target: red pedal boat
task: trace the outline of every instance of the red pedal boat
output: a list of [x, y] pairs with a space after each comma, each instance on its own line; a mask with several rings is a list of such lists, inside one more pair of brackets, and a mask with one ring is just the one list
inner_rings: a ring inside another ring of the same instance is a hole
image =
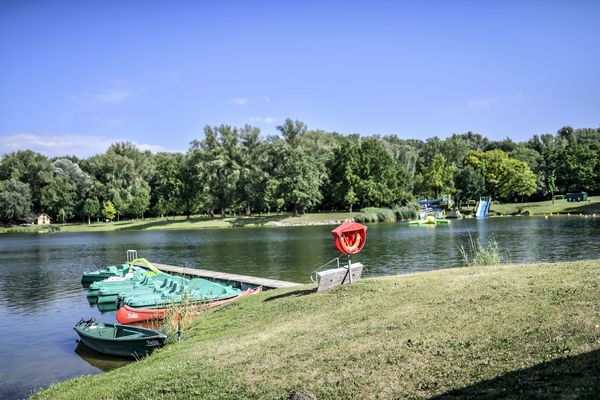
[[[119, 323], [123, 324], [127, 324], [153, 320], [160, 320], [171, 310], [168, 308], [158, 308], [154, 309], [144, 308], [137, 308], [126, 305], [124, 305], [117, 311], [116, 318]], [[203, 308], [211, 308], [219, 306], [219, 305], [233, 301], [239, 298], [254, 294], [258, 294], [262, 291], [261, 287], [253, 289], [248, 289], [244, 292], [236, 296], [230, 298], [213, 301], [207, 303], [203, 303], [191, 306], [200, 310]]]

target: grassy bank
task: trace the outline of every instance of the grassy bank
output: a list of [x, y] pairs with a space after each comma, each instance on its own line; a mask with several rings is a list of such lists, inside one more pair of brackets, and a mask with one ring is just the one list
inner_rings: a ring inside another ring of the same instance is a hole
[[154, 218], [139, 220], [115, 221], [107, 223], [88, 223], [54, 224], [50, 226], [4, 227], [0, 228], [0, 233], [15, 233], [50, 232], [102, 232], [132, 230], [165, 230], [188, 229], [224, 228], [241, 227], [280, 226], [314, 225], [323, 224], [336, 224], [348, 219], [352, 219], [356, 213], [342, 212], [338, 213], [314, 213], [297, 216], [289, 214], [275, 214], [246, 217], [229, 217], [225, 218], [195, 217], [188, 219], [184, 217]]
[[557, 200], [553, 204], [551, 200], [539, 202], [519, 203], [497, 204], [492, 204], [490, 211], [498, 214], [507, 215], [528, 214], [532, 215], [559, 214], [595, 214], [600, 215], [600, 196], [590, 196], [588, 202], [569, 202], [565, 199]]
[[317, 294], [309, 286], [263, 293], [208, 312], [201, 316], [184, 332], [185, 340], [168, 346], [146, 359], [102, 375], [83, 377], [55, 385], [37, 394], [35, 399], [71, 399], [236, 398], [286, 399], [297, 390], [309, 391], [319, 398], [504, 398], [513, 396], [520, 398], [593, 398], [600, 393], [600, 297], [599, 260], [557, 264], [462, 268], [360, 281], [354, 285], [341, 287]]

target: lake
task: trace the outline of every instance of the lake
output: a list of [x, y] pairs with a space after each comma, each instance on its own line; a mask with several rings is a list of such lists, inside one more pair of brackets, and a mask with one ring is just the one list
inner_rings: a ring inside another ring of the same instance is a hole
[[[127, 249], [136, 249], [139, 256], [156, 262], [307, 283], [312, 271], [338, 255], [330, 233], [332, 226], [277, 228], [238, 228], [215, 230], [171, 231], [131, 231], [103, 233], [18, 234], [0, 235], [0, 331], [5, 334], [0, 344], [0, 398], [21, 398], [54, 382], [85, 374], [94, 374], [123, 365], [123, 361], [100, 356], [77, 345], [73, 327], [79, 319], [94, 317], [101, 321], [114, 322], [114, 312], [102, 314], [88, 303], [80, 281], [82, 272], [124, 262]], [[469, 237], [486, 242], [491, 236], [496, 239], [505, 255], [513, 262], [559, 261], [600, 258], [600, 218], [572, 217], [515, 217], [452, 221], [451, 225], [429, 226], [409, 226], [405, 223], [369, 224], [366, 247], [352, 259], [366, 265], [366, 276], [378, 276], [431, 270], [465, 265], [459, 247], [468, 245]]]

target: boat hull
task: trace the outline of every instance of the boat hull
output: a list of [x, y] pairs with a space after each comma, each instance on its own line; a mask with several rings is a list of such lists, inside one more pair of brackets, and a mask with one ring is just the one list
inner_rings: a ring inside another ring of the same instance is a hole
[[[88, 321], [80, 321], [74, 328], [80, 338], [81, 343], [94, 350], [100, 353], [121, 357], [140, 357], [149, 354], [157, 348], [163, 346], [167, 338], [163, 333], [149, 329], [134, 327], [125, 327], [119, 324], [100, 324], [98, 328], [94, 328]], [[110, 335], [114, 332], [111, 328], [116, 329], [125, 330], [128, 332], [127, 336], [122, 337]], [[103, 338], [101, 330], [106, 327], [107, 334]]]
[[[163, 318], [169, 310], [169, 308], [139, 308], [127, 305], [124, 305], [118, 310], [116, 315], [117, 321], [123, 324], [128, 324], [153, 320], [159, 320]], [[241, 297], [259, 293], [263, 290], [260, 288], [253, 289], [249, 289], [239, 295], [226, 299], [216, 300], [209, 302], [189, 306], [200, 311], [204, 308], [211, 308], [219, 306], [219, 305], [233, 301]]]

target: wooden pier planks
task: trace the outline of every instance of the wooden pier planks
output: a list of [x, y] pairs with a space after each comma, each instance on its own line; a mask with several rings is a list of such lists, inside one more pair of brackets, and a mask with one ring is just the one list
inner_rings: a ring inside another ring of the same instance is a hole
[[[248, 285], [255, 286], [261, 286], [265, 289], [272, 289], [292, 287], [302, 285], [301, 283], [291, 282], [264, 278], [242, 275], [192, 268], [188, 268], [159, 263], [151, 262], [153, 266], [162, 271], [185, 275], [195, 276], [208, 279], [214, 279], [224, 281], [237, 282]], [[143, 266], [141, 263], [135, 265]]]

